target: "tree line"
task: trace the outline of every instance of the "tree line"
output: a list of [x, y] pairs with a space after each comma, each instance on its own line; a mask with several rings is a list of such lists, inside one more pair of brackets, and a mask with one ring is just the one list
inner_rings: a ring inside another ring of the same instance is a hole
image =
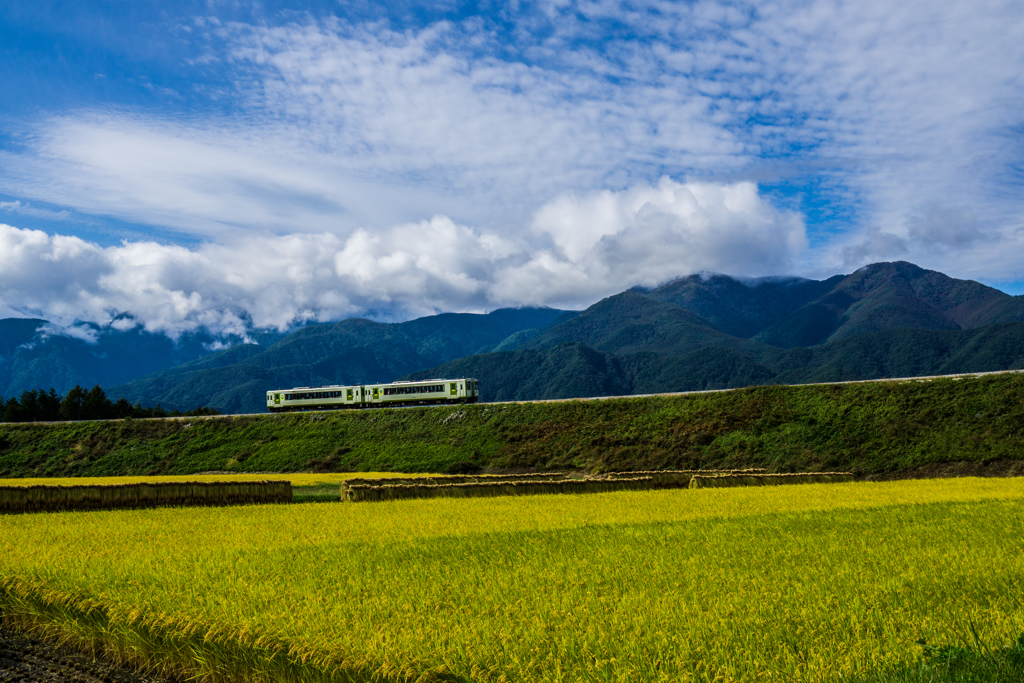
[[88, 391], [76, 385], [63, 398], [52, 388], [47, 391], [42, 389], [23, 392], [19, 398], [13, 397], [6, 401], [0, 396], [0, 414], [4, 422], [34, 422], [119, 419], [132, 418], [153, 418], [210, 415], [219, 415], [220, 411], [207, 407], [200, 407], [184, 412], [177, 410], [167, 411], [159, 405], [145, 409], [138, 403], [133, 405], [123, 397], [113, 403], [98, 384]]

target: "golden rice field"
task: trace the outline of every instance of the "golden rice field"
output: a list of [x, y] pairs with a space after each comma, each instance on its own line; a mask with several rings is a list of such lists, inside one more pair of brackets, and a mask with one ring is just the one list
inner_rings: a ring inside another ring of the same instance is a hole
[[126, 660], [212, 680], [287, 681], [846, 681], [916, 660], [922, 650], [914, 642], [960, 643], [974, 631], [988, 646], [1005, 646], [1024, 630], [1024, 479], [957, 479], [943, 480], [608, 493], [577, 496], [410, 500], [370, 505], [320, 504], [0, 516], [0, 612], [23, 625], [46, 625], [64, 638], [103, 645]]

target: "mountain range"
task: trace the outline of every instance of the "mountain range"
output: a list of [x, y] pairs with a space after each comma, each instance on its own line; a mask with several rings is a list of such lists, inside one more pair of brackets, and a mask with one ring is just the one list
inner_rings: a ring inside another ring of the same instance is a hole
[[[562, 398], [735, 387], [758, 384], [865, 379], [1024, 367], [1024, 296], [1015, 297], [973, 281], [956, 279], [903, 262], [875, 264], [821, 281], [796, 278], [739, 279], [723, 275], [691, 275], [655, 288], [634, 288], [598, 302], [581, 313], [545, 308], [501, 309], [488, 314], [443, 314], [392, 324], [352, 318], [338, 323], [309, 325], [291, 333], [212, 352], [209, 343], [195, 337], [172, 342], [156, 335], [101, 332], [95, 345], [67, 339], [45, 354], [32, 341], [43, 321], [0, 320], [0, 385], [28, 387], [35, 371], [42, 377], [119, 376], [100, 356], [114, 351], [133, 362], [116, 364], [123, 379], [101, 381], [110, 396], [182, 410], [205, 404], [225, 412], [263, 412], [266, 389], [473, 375], [481, 381], [482, 400]], [[31, 386], [63, 388], [44, 379]]]

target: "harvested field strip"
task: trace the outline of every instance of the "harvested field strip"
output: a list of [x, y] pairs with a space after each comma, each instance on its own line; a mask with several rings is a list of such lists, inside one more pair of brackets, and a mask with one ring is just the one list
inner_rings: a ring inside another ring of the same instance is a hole
[[689, 482], [689, 488], [717, 488], [751, 486], [762, 486], [817, 483], [834, 483], [851, 482], [855, 480], [855, 475], [847, 472], [824, 472], [820, 473], [751, 474], [694, 475]]
[[536, 480], [430, 485], [384, 485], [380, 486], [352, 485], [345, 488], [345, 500], [353, 502], [373, 502], [422, 498], [464, 498], [550, 494], [572, 494], [646, 490], [653, 488], [653, 479], [649, 477], [624, 479], [578, 479]]
[[256, 481], [252, 482], [197, 482], [128, 484], [101, 486], [38, 486], [0, 487], [0, 513], [51, 512], [77, 510], [97, 510], [175, 506], [237, 505], [293, 502], [292, 485], [286, 481]]
[[1024, 584], [1024, 544], [1018, 531], [1024, 500], [1024, 480], [956, 480], [612, 493], [587, 496], [535, 496], [466, 500], [412, 500], [385, 506], [323, 505], [148, 510], [0, 517], [1, 614], [11, 621], [100, 646], [160, 670], [177, 671], [211, 681], [261, 681], [382, 680], [590, 682], [799, 680], [814, 683], [857, 679], [917, 660], [921, 651], [915, 642], [956, 643], [973, 628], [993, 649], [1014, 641], [1024, 620], [1019, 587]]

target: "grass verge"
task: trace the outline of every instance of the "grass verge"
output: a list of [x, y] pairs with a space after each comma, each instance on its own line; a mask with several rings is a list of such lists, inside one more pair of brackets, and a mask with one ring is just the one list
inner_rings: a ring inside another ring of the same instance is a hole
[[524, 404], [503, 404], [300, 414], [0, 426], [0, 477], [59, 477], [187, 474], [212, 471], [245, 472], [353, 471], [442, 472], [456, 466], [518, 471], [586, 470], [607, 471], [765, 467], [769, 472], [850, 471], [860, 475], [882, 475], [958, 463], [1024, 462], [1024, 374], [947, 380], [798, 387], [770, 386], [703, 395]]

